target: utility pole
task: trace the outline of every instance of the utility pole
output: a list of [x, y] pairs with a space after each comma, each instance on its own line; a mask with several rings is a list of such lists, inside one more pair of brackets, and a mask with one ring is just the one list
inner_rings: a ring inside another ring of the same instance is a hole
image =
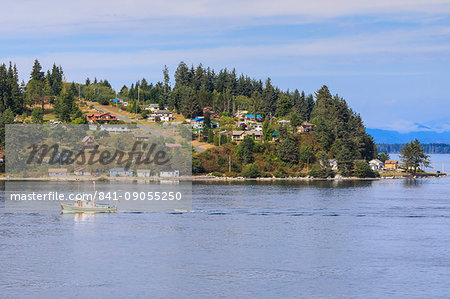
[[231, 172], [231, 155], [229, 155], [229, 172]]

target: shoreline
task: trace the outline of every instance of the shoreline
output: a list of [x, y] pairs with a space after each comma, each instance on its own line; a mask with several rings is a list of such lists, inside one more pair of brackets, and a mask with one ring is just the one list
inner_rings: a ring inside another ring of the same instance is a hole
[[400, 176], [396, 175], [373, 178], [343, 177], [332, 178], [296, 177], [277, 178], [273, 177], [264, 178], [262, 177], [255, 178], [233, 177], [201, 176], [187, 176], [175, 178], [145, 177], [76, 177], [72, 176], [62, 177], [35, 178], [13, 177], [0, 177], [0, 181], [31, 181], [54, 182], [116, 182], [159, 182], [166, 183], [189, 182], [218, 182], [225, 181], [223, 182], [236, 181], [256, 181], [260, 182], [283, 181], [364, 181], [387, 180], [408, 179], [439, 178], [450, 177], [450, 175], [444, 174], [440, 175], [414, 176], [409, 175], [407, 176]]

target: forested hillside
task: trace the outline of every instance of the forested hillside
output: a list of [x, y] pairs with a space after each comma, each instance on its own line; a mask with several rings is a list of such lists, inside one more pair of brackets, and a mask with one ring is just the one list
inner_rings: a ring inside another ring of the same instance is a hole
[[[243, 149], [241, 145], [234, 145], [228, 149], [238, 154], [244, 152], [251, 156], [240, 160], [237, 170], [241, 171], [258, 156], [262, 159], [275, 154], [273, 165], [300, 170], [306, 165], [314, 164], [323, 170], [323, 175], [329, 175], [329, 171], [324, 169], [324, 158], [336, 159], [340, 171], [346, 175], [350, 175], [355, 167], [354, 160], [362, 159], [367, 161], [377, 156], [377, 150], [372, 138], [367, 134], [361, 117], [350, 108], [345, 100], [338, 95], [332, 95], [327, 86], [323, 86], [313, 95], [299, 90], [280, 90], [268, 77], [264, 82], [242, 74], [238, 75], [235, 70], [224, 69], [217, 71], [201, 65], [188, 67], [184, 62], [180, 63], [174, 73], [174, 82], [172, 83], [168, 68], [164, 67], [162, 81], [150, 84], [145, 78], [128, 87], [125, 84], [117, 94], [107, 80], [88, 79], [83, 83], [66, 83], [62, 68], [54, 65], [51, 70], [43, 72], [40, 63], [36, 60], [30, 74], [28, 82], [19, 83], [17, 68], [12, 64], [0, 66], [0, 96], [2, 100], [0, 108], [1, 129], [0, 136], [2, 146], [4, 142], [4, 124], [16, 121], [39, 123], [46, 123], [45, 115], [50, 114], [67, 123], [86, 123], [85, 117], [79, 108], [78, 99], [96, 101], [107, 106], [115, 96], [130, 103], [129, 107], [136, 107], [140, 109], [126, 109], [130, 112], [138, 111], [147, 104], [158, 103], [161, 109], [165, 107], [188, 118], [202, 116], [205, 107], [221, 116], [232, 120], [238, 110], [246, 110], [248, 114], [262, 115], [264, 142], [272, 141], [272, 133], [277, 133], [276, 144], [263, 146], [246, 144], [252, 148]], [[309, 122], [316, 127], [308, 138], [297, 136], [296, 127], [305, 121]], [[278, 125], [278, 120], [290, 120], [289, 128]], [[204, 128], [205, 136], [212, 141], [216, 132], [209, 132]]]

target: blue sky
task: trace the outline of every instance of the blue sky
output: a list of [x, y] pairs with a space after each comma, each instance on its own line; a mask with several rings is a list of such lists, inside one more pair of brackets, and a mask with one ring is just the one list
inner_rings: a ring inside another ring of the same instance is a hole
[[195, 65], [199, 63], [216, 69], [236, 67], [237, 71], [262, 80], [269, 76], [282, 89], [300, 89], [310, 93], [327, 84], [332, 92], [344, 97], [355, 110], [360, 113], [368, 127], [397, 130], [403, 132], [418, 130], [450, 130], [450, 0], [391, 0], [367, 1], [363, 0], [269, 1], [265, 0], [253, 1], [144, 1], [140, 0], [120, 1], [87, 0], [67, 1], [42, 0], [38, 2], [19, 0], [1, 4], [4, 12], [0, 21], [0, 62], [16, 61], [22, 78], [27, 79], [34, 59], [38, 57], [44, 68], [49, 68], [54, 62], [63, 67], [67, 81], [83, 82], [86, 77], [107, 78], [117, 90], [124, 84], [128, 85], [143, 77], [150, 81], [161, 80], [163, 66], [167, 65], [172, 74], [180, 61]]

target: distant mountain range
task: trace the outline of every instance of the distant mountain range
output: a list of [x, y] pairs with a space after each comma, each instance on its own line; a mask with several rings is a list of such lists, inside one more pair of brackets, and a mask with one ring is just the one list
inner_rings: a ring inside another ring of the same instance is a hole
[[404, 133], [399, 133], [401, 132], [379, 129], [367, 129], [367, 133], [372, 136], [377, 144], [401, 144], [409, 142], [416, 138], [422, 143], [441, 143], [450, 144], [450, 131], [445, 132], [425, 131], [419, 131]]

